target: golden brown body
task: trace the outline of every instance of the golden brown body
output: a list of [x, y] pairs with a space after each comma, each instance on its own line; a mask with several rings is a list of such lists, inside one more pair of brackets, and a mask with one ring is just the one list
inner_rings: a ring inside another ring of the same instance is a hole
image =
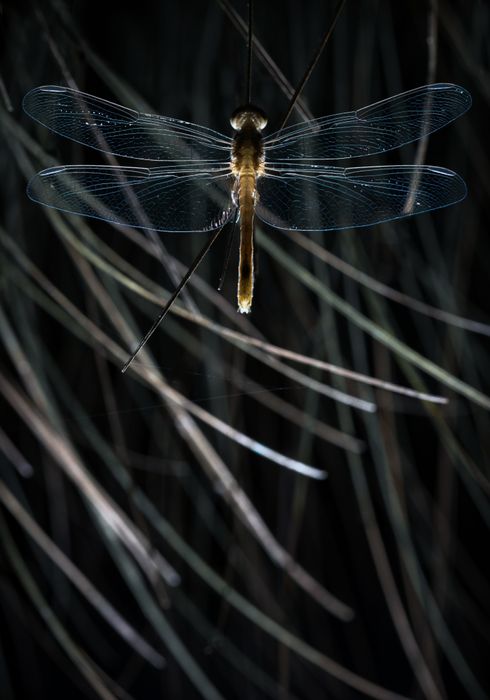
[[252, 303], [254, 279], [254, 217], [257, 198], [256, 181], [264, 173], [264, 155], [261, 132], [266, 124], [265, 116], [258, 110], [248, 107], [237, 111], [231, 120], [231, 124], [237, 131], [233, 143], [231, 164], [233, 173], [237, 179], [237, 185], [235, 193], [238, 199], [240, 226], [240, 247], [237, 298], [239, 311], [243, 313], [250, 312]]

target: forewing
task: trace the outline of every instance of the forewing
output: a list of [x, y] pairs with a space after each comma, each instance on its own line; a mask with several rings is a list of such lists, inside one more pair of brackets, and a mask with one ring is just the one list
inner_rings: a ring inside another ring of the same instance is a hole
[[133, 168], [98, 166], [66, 166], [50, 168], [39, 173], [28, 184], [28, 195], [34, 201], [65, 212], [96, 218], [117, 224], [168, 232], [209, 231], [224, 225], [230, 218], [235, 209], [232, 198], [233, 177], [222, 172], [171, 172], [164, 168]]
[[258, 217], [266, 223], [278, 228], [311, 231], [318, 231], [367, 226], [430, 211], [456, 203], [466, 196], [465, 182], [454, 171], [430, 166], [397, 166], [350, 168], [319, 167], [264, 177], [258, 181], [259, 199], [256, 212]]
[[443, 127], [464, 113], [471, 105], [471, 95], [463, 88], [450, 84], [441, 83], [420, 87], [376, 103], [353, 112], [333, 115], [290, 127], [269, 136], [264, 141], [267, 161], [279, 161], [304, 160], [310, 162], [372, 155], [393, 149], [414, 141]]
[[152, 161], [230, 161], [231, 139], [209, 129], [182, 121], [156, 115], [142, 114], [136, 111], [70, 88], [54, 86], [43, 86], [32, 90], [24, 97], [23, 108], [27, 114], [51, 130], [74, 141], [98, 150], [120, 156]]

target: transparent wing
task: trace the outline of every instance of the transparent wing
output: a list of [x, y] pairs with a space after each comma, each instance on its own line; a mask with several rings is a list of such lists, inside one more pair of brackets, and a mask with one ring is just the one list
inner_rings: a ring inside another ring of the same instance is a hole
[[372, 155], [396, 148], [414, 141], [443, 127], [468, 110], [471, 105], [471, 96], [466, 90], [456, 85], [440, 83], [421, 87], [381, 101], [353, 112], [333, 115], [290, 127], [264, 138], [266, 161], [279, 161], [302, 160], [315, 161]]
[[466, 196], [465, 182], [455, 173], [446, 169], [429, 166], [408, 166], [350, 167], [345, 169], [333, 167], [304, 168], [301, 175], [295, 170], [272, 176], [263, 176], [258, 182], [259, 201], [257, 207], [257, 216], [266, 223], [278, 228], [315, 231], [367, 226], [430, 211], [458, 202]]
[[44, 86], [33, 89], [24, 97], [23, 108], [28, 115], [53, 131], [74, 141], [101, 151], [120, 156], [146, 160], [162, 161], [197, 160], [227, 162], [230, 157], [231, 139], [204, 127], [165, 117], [145, 114], [69, 88], [54, 86]]
[[236, 209], [232, 199], [233, 177], [227, 172], [170, 171], [165, 168], [142, 168], [95, 166], [66, 166], [50, 168], [39, 173], [30, 181], [27, 191], [30, 198], [34, 201], [69, 213], [96, 218], [118, 224], [170, 232], [199, 231], [209, 231], [224, 225]]

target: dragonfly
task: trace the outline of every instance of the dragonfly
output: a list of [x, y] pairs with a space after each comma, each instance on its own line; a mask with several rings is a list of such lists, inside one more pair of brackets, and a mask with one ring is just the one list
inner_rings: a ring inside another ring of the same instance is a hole
[[234, 112], [230, 120], [234, 133], [230, 137], [199, 125], [168, 117], [143, 113], [67, 87], [43, 85], [28, 92], [22, 104], [28, 115], [57, 134], [104, 153], [145, 162], [141, 165], [73, 165], [52, 167], [38, 173], [28, 184], [27, 194], [33, 201], [68, 213], [97, 218], [114, 224], [163, 232], [211, 232], [238, 218], [240, 233], [237, 297], [239, 312], [248, 313], [252, 306], [254, 279], [254, 218], [282, 230], [322, 231], [369, 226], [435, 210], [461, 201], [468, 193], [463, 179], [450, 169], [429, 165], [358, 165], [360, 158], [381, 154], [426, 137], [461, 116], [471, 105], [471, 96], [464, 88], [444, 82], [419, 87], [351, 112], [339, 113], [290, 126], [270, 135], [262, 136], [268, 120], [259, 108], [247, 104]]

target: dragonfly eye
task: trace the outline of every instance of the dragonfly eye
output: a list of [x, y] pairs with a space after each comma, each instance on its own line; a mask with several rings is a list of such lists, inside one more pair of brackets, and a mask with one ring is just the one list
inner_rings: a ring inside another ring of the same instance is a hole
[[247, 106], [240, 107], [234, 111], [230, 119], [231, 126], [236, 130], [242, 130], [245, 126], [250, 125], [254, 127], [260, 131], [264, 129], [268, 121], [264, 112], [259, 108], [253, 105], [245, 105]]

